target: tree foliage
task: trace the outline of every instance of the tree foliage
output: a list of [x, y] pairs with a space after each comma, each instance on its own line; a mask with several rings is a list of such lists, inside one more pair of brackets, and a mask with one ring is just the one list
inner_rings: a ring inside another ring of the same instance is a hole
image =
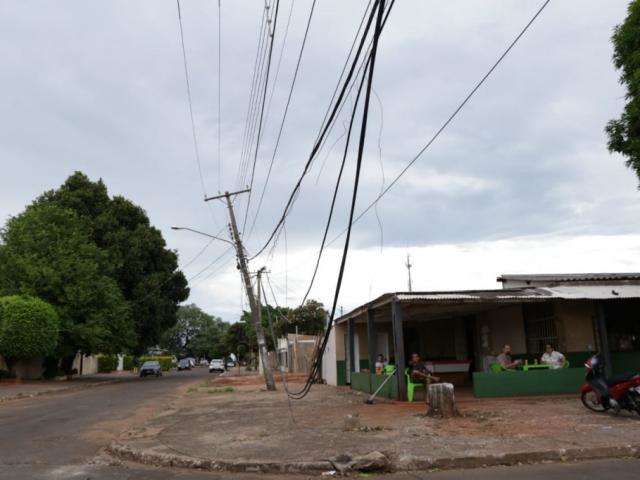
[[640, 0], [634, 0], [629, 4], [627, 16], [623, 23], [617, 26], [612, 37], [614, 49], [613, 61], [615, 66], [620, 72], [620, 81], [626, 88], [626, 103], [620, 118], [611, 120], [605, 128], [609, 138], [608, 146], [610, 151], [620, 153], [626, 157], [627, 166], [633, 169], [640, 179]]
[[161, 340], [161, 345], [175, 355], [179, 357], [192, 356], [196, 358], [218, 358], [226, 356], [228, 352], [224, 342], [227, 326], [221, 319], [212, 316], [203, 311], [195, 304], [179, 306], [177, 314], [178, 319], [175, 325], [166, 331]]
[[25, 359], [41, 357], [51, 354], [54, 350], [57, 344], [59, 332], [59, 319], [55, 309], [49, 304], [37, 298], [26, 296], [15, 295], [11, 296], [0, 297], [0, 354], [10, 360]]
[[0, 293], [7, 295], [21, 294], [35, 296], [54, 306], [60, 319], [61, 336], [57, 351], [59, 357], [73, 357], [78, 350], [88, 353], [120, 351], [132, 345], [133, 333], [130, 311], [116, 282], [110, 275], [112, 271], [108, 256], [91, 241], [91, 228], [75, 212], [55, 205], [37, 204], [28, 207], [23, 213], [10, 219], [0, 235], [4, 244], [0, 245]]

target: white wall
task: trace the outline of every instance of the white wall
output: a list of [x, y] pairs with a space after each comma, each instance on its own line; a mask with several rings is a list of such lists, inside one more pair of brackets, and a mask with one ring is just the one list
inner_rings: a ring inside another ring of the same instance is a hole
[[337, 375], [336, 340], [335, 327], [331, 329], [331, 330], [322, 361], [322, 376], [326, 383], [330, 385], [337, 386]]

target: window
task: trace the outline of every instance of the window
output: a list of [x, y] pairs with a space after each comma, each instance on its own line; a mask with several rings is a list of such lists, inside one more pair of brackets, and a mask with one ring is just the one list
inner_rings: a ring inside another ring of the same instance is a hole
[[553, 303], [549, 302], [533, 303], [523, 304], [523, 313], [527, 346], [527, 350], [529, 354], [538, 354], [544, 351], [546, 344], [551, 344], [554, 348], [558, 348], [558, 337], [554, 312]]

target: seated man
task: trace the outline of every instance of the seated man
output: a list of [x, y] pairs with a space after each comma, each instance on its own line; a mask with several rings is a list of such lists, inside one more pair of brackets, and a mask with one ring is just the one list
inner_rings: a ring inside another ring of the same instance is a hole
[[409, 373], [411, 380], [415, 383], [424, 383], [427, 388], [430, 383], [437, 382], [439, 381], [439, 378], [432, 375], [432, 373], [427, 367], [425, 362], [421, 360], [419, 353], [413, 353], [410, 360], [409, 365]]
[[565, 362], [565, 357], [562, 353], [555, 351], [552, 345], [548, 344], [545, 347], [545, 352], [541, 358], [541, 363], [544, 364], [550, 365], [552, 369], [557, 369], [562, 368]]
[[506, 369], [514, 369], [523, 362], [521, 360], [517, 360], [513, 361], [511, 355], [511, 346], [506, 343], [503, 347], [501, 354], [497, 356], [496, 361]]

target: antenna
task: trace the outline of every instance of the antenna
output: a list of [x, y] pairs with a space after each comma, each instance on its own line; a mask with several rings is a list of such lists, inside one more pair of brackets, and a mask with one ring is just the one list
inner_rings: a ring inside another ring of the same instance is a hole
[[412, 288], [411, 269], [412, 265], [410, 262], [410, 256], [407, 252], [406, 262], [405, 266], [406, 266], [408, 273], [408, 288], [409, 292], [412, 292]]

